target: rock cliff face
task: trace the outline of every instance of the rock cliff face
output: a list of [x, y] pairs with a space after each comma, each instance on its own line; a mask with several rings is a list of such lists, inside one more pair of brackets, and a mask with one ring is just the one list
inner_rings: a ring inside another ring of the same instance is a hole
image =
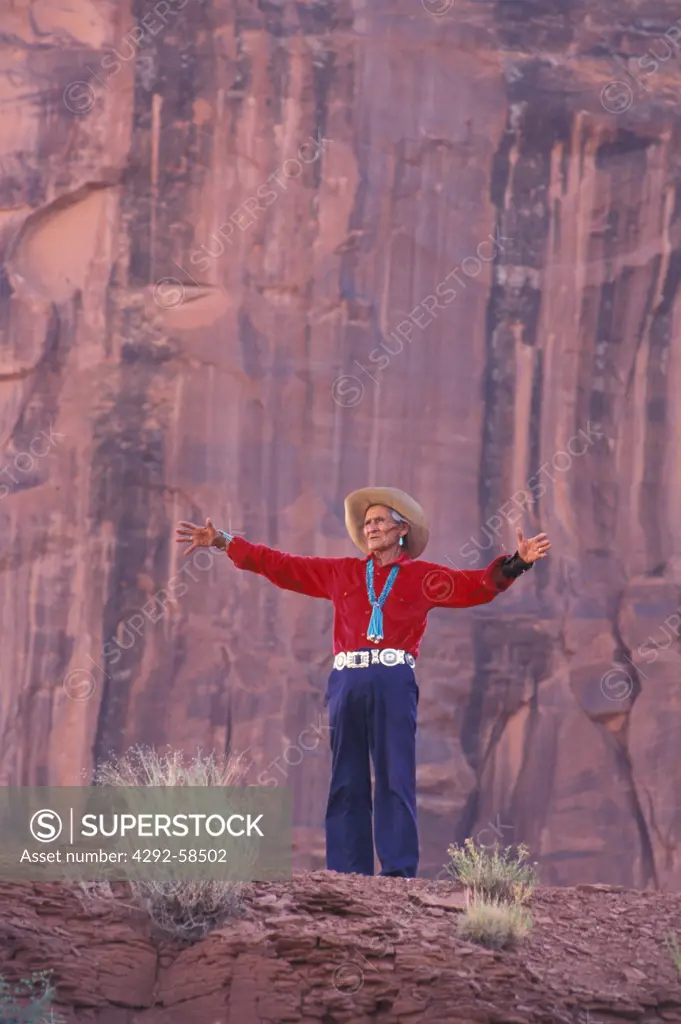
[[419, 783], [423, 873], [437, 873], [449, 842], [468, 836], [529, 844], [549, 884], [592, 880], [651, 887], [681, 884], [678, 653], [681, 534], [677, 395], [681, 382], [677, 321], [681, 197], [676, 10], [671, 2], [587, 5], [579, 0], [487, 2], [388, 0], [158, 0], [0, 0], [2, 49], [0, 141], [0, 318], [4, 655], [0, 669], [0, 782], [67, 785], [110, 753], [137, 743], [251, 751], [252, 778], [293, 788], [297, 866], [321, 867], [329, 756], [322, 697], [330, 664], [332, 609], [238, 572], [221, 555], [199, 553], [185, 566], [171, 539], [175, 520], [206, 518], [258, 541], [301, 554], [352, 554], [343, 524], [342, 497], [367, 482], [393, 483], [416, 495], [432, 517], [431, 559], [466, 570], [515, 545], [514, 525], [550, 533], [552, 556], [484, 610], [433, 613], [420, 661]]
[[187, 944], [155, 934], [142, 915], [131, 916], [124, 899], [86, 913], [74, 894], [55, 884], [0, 884], [0, 972], [13, 992], [35, 972], [48, 971], [55, 994], [53, 1009], [65, 1024], [334, 1024], [603, 1024], [661, 1024], [681, 1021], [681, 982], [664, 938], [678, 925], [681, 895], [611, 890], [608, 886], [536, 890], [530, 904], [535, 923], [530, 934], [517, 947], [496, 952], [458, 938], [457, 927], [466, 898], [448, 882], [348, 876], [325, 872], [298, 875], [289, 883], [261, 883], [246, 887], [239, 915], [197, 943]]

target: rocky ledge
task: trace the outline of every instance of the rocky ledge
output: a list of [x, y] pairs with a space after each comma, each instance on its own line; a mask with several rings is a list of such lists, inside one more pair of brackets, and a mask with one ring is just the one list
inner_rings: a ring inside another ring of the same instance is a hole
[[681, 980], [666, 943], [681, 925], [681, 895], [590, 884], [570, 889], [538, 888], [529, 901], [535, 924], [530, 937], [513, 951], [493, 952], [457, 939], [456, 928], [465, 895], [449, 882], [336, 875], [333, 871], [298, 874], [289, 882], [254, 883], [246, 888], [242, 915], [195, 944], [168, 942], [155, 935], [149, 923], [113, 904], [94, 916], [85, 912], [73, 892], [57, 884], [0, 884], [0, 972], [11, 982], [39, 970], [51, 970], [56, 990], [55, 1008], [69, 1022], [109, 1024], [315, 1024], [428, 1021], [432, 1024], [603, 1024], [681, 1021]]

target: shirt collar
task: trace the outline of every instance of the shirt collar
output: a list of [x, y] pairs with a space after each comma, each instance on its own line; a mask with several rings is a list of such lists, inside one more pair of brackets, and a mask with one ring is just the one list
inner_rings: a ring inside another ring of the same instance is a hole
[[[379, 565], [374, 562], [376, 568], [385, 568], [393, 566], [397, 564], [408, 563], [412, 561], [412, 560], [405, 551], [401, 551], [396, 560], [390, 563], [386, 563], [385, 565]], [[373, 558], [373, 554], [368, 554], [364, 560], [365, 564], [369, 562], [369, 560]]]

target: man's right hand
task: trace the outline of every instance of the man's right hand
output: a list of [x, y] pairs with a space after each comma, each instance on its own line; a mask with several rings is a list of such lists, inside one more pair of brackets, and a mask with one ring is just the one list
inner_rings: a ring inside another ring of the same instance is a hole
[[205, 527], [182, 521], [178, 523], [176, 530], [176, 542], [190, 545], [184, 553], [185, 557], [200, 547], [218, 547], [224, 549], [226, 545], [226, 540], [214, 527], [210, 519], [207, 519]]

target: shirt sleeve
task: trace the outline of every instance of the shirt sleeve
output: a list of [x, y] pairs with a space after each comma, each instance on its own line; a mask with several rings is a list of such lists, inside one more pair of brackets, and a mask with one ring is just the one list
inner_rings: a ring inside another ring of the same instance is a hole
[[313, 597], [332, 600], [338, 566], [344, 559], [301, 556], [291, 555], [266, 546], [253, 544], [240, 537], [234, 537], [227, 547], [227, 554], [237, 568], [245, 570], [261, 575], [280, 588]]
[[502, 568], [508, 564], [508, 556], [499, 556], [484, 570], [458, 570], [433, 564], [429, 566], [423, 581], [423, 591], [429, 602], [430, 608], [442, 607], [455, 608], [471, 607], [491, 602], [495, 597], [509, 588], [514, 580], [503, 575]]

